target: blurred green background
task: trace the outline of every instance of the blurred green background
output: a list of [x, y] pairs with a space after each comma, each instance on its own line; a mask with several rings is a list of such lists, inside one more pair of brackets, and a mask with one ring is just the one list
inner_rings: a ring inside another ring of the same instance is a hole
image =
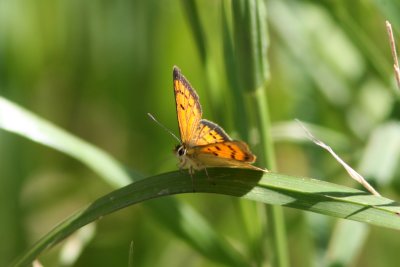
[[[176, 169], [177, 161], [171, 152], [176, 142], [146, 116], [149, 111], [174, 132], [178, 134], [172, 86], [172, 66], [178, 65], [199, 94], [204, 112], [204, 117], [217, 122], [233, 136], [240, 138], [224, 58], [222, 13], [227, 10], [229, 22], [231, 16], [230, 1], [195, 1], [200, 22], [205, 46], [199, 49], [190, 21], [194, 19], [187, 1], [156, 1], [118, 0], [114, 1], [40, 0], [0, 0], [0, 95], [10, 100], [113, 155], [131, 172], [150, 175]], [[318, 135], [349, 163], [369, 179], [382, 194], [393, 199], [399, 199], [400, 115], [399, 90], [396, 86], [392, 67], [393, 63], [385, 26], [386, 18], [392, 22], [396, 36], [400, 37], [400, 4], [397, 0], [377, 1], [289, 1], [267, 0], [270, 81], [266, 84], [279, 172], [318, 178], [332, 182], [358, 187], [326, 152], [305, 140], [293, 120], [297, 118], [313, 125]], [[112, 190], [111, 186], [78, 161], [57, 151], [1, 130], [0, 141], [0, 267], [8, 264], [60, 221], [78, 209]], [[105, 217], [96, 224], [95, 233], [72, 266], [128, 266], [129, 248], [133, 242], [133, 266], [224, 266], [203, 255], [169, 231], [159, 220], [139, 204]], [[345, 232], [344, 221], [286, 208], [285, 213], [291, 266], [398, 266], [399, 233], [390, 230], [353, 223], [360, 232]], [[250, 242], [242, 222], [253, 219], [238, 211], [243, 200], [211, 195], [191, 194], [174, 197], [180, 201], [189, 203], [236, 248], [246, 255], [251, 248], [246, 247]], [[45, 266], [59, 266], [59, 254], [65, 242], [39, 258]], [[250, 143], [257, 152], [257, 137]], [[262, 262], [269, 262], [267, 252]]]

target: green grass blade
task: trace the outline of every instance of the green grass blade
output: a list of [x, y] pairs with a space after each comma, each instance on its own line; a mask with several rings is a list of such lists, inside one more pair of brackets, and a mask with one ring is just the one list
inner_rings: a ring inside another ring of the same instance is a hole
[[[265, 1], [251, 0], [253, 1], [237, 1], [232, 4], [232, 9], [236, 43], [237, 47], [236, 51], [238, 60], [241, 77], [245, 84], [242, 85], [242, 89], [253, 93], [251, 105], [254, 107], [254, 114], [256, 114], [258, 129], [260, 132], [261, 154], [259, 154], [259, 161], [263, 166], [276, 171], [275, 156], [274, 149], [272, 140], [267, 97], [265, 90], [265, 85], [269, 77], [269, 65], [267, 55], [269, 40], [267, 25], [267, 7]], [[268, 221], [268, 232], [270, 236], [271, 265], [284, 267], [289, 266], [285, 227], [283, 212], [280, 207], [267, 207]]]
[[[199, 172], [194, 176], [196, 193], [212, 193], [240, 197], [269, 204], [285, 206], [319, 213], [331, 216], [353, 220], [384, 227], [400, 230], [400, 205], [394, 201], [386, 198], [369, 195], [365, 192], [347, 187], [309, 178], [304, 178], [272, 173], [264, 173], [259, 171], [236, 169], [217, 168], [208, 170], [208, 175], [213, 178], [211, 184], [205, 172]], [[15, 262], [14, 266], [25, 266], [38, 257], [41, 252], [57, 243], [81, 227], [101, 217], [125, 207], [159, 197], [193, 192], [190, 176], [185, 173], [177, 171], [146, 178], [114, 191], [98, 199], [90, 205], [63, 222], [46, 235], [35, 245]]]
[[267, 21], [266, 17], [267, 11], [265, 1], [255, 0], [247, 1], [241, 0], [232, 2], [232, 7], [234, 31], [234, 37], [236, 48], [236, 53], [238, 61], [238, 66], [242, 79], [242, 88], [251, 92], [262, 86], [269, 77], [269, 71], [267, 55], [268, 43]]
[[109, 183], [117, 187], [128, 184], [133, 180], [126, 174], [120, 165], [114, 159], [104, 152], [96, 147], [70, 134], [47, 121], [37, 116], [31, 112], [11, 102], [4, 98], [0, 97], [0, 128], [18, 134], [31, 140], [46, 145], [62, 152], [77, 159], [85, 164], [102, 177]]
[[240, 85], [240, 76], [238, 75], [236, 58], [235, 56], [235, 52], [230, 25], [227, 12], [228, 12], [227, 7], [226, 0], [222, 5], [221, 11], [222, 39], [223, 43], [224, 61], [224, 65], [227, 76], [227, 82], [228, 82], [233, 103], [233, 113], [235, 120], [235, 126], [242, 140], [248, 140], [248, 133], [249, 135], [248, 126], [248, 112], [245, 104], [245, 100], [243, 96], [243, 92]]
[[[268, 104], [265, 91], [261, 88], [255, 91], [255, 97], [253, 97], [253, 101], [256, 107], [257, 121], [259, 127], [261, 139], [262, 149], [264, 151], [262, 160], [267, 167], [272, 170], [276, 170], [276, 164], [274, 146], [272, 139], [272, 135]], [[274, 266], [286, 267], [289, 266], [288, 247], [286, 239], [286, 233], [284, 215], [281, 207], [275, 206], [266, 207], [269, 219], [270, 217], [270, 222], [268, 225], [268, 232], [271, 236], [271, 244], [273, 244], [274, 257], [271, 259]]]

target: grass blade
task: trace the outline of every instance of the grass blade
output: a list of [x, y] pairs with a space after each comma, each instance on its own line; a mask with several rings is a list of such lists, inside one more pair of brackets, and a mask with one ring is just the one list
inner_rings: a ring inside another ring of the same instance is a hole
[[77, 159], [85, 164], [102, 177], [109, 183], [117, 187], [130, 183], [131, 179], [124, 171], [120, 164], [107, 154], [96, 147], [76, 137], [57, 127], [51, 123], [37, 116], [31, 112], [11, 102], [4, 98], [0, 97], [0, 127], [6, 130], [17, 134], [39, 143], [44, 144]]
[[[213, 193], [244, 198], [269, 204], [286, 206], [315, 212], [331, 216], [353, 220], [389, 228], [400, 230], [400, 205], [394, 201], [386, 198], [369, 195], [365, 192], [347, 187], [309, 178], [304, 178], [272, 173], [264, 173], [259, 171], [236, 169], [215, 168], [208, 170], [208, 174], [213, 180], [214, 184], [210, 183], [207, 176], [203, 171], [195, 174], [195, 188], [197, 193]], [[146, 178], [114, 191], [100, 198], [63, 222], [46, 235], [35, 245], [15, 262], [14, 266], [25, 266], [38, 257], [41, 252], [59, 242], [81, 227], [101, 217], [131, 205], [155, 198], [172, 195], [193, 192], [192, 183], [188, 174], [177, 171]]]

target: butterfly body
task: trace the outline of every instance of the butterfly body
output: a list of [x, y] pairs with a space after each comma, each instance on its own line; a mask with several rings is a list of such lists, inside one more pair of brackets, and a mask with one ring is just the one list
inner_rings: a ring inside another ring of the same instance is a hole
[[200, 162], [195, 160], [195, 149], [193, 148], [187, 148], [183, 145], [178, 145], [175, 150], [175, 155], [178, 157], [179, 161], [179, 168], [182, 169], [188, 169], [190, 174], [193, 174], [195, 170], [199, 170], [203, 168], [203, 167], [200, 163]]
[[202, 109], [200, 104], [198, 95], [177, 67], [174, 67], [173, 74], [175, 98], [180, 136], [181, 143], [175, 147], [174, 152], [179, 160], [179, 167], [182, 169], [188, 169], [190, 174], [193, 174], [195, 170], [200, 170], [209, 167], [234, 167], [241, 168], [260, 169], [250, 164], [256, 160], [256, 158], [249, 149], [246, 143], [240, 141], [232, 140], [220, 126], [208, 120], [202, 119]]

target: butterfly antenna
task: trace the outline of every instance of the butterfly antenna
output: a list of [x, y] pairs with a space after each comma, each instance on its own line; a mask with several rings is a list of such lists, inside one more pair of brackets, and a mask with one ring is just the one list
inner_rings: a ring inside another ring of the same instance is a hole
[[151, 113], [147, 113], [148, 116], [161, 127], [167, 132], [173, 136], [179, 143], [181, 143], [180, 139], [171, 131], [165, 126], [155, 119], [155, 118]]

